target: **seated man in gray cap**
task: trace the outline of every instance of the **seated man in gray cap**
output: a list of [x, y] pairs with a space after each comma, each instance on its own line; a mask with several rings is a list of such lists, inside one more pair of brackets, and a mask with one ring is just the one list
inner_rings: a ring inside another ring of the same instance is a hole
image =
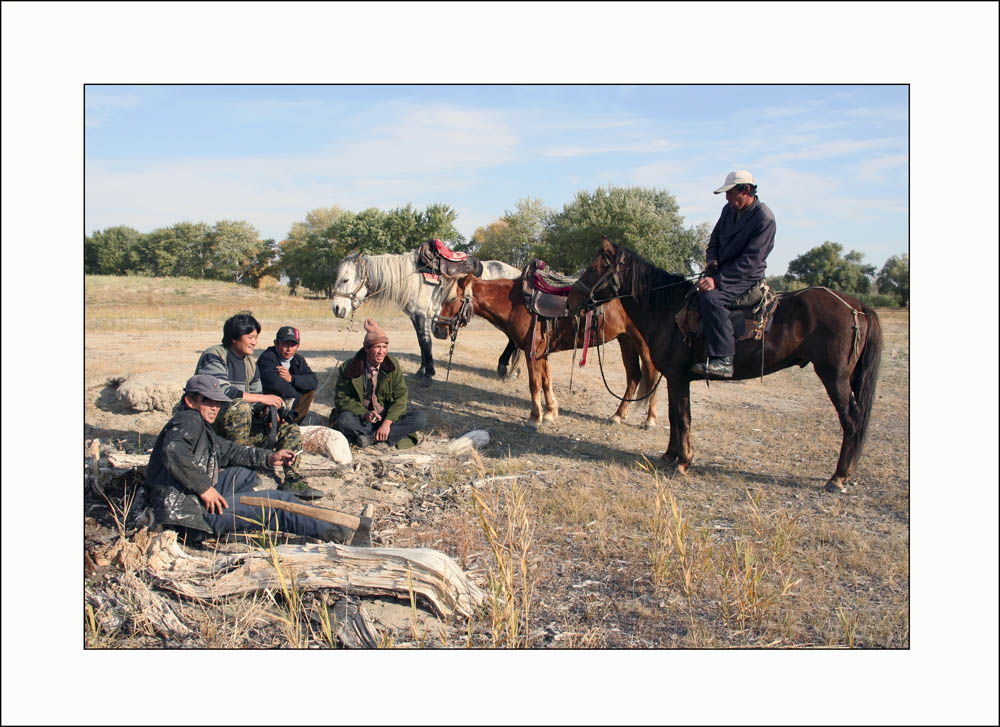
[[[285, 405], [281, 396], [262, 393], [261, 372], [254, 361], [253, 356], [261, 329], [260, 323], [247, 310], [228, 318], [224, 324], [222, 343], [205, 350], [199, 358], [194, 375], [211, 375], [219, 380], [232, 403], [225, 403], [213, 427], [217, 434], [240, 445], [275, 447], [296, 451], [303, 448], [300, 429], [293, 421], [279, 419], [278, 413]], [[299, 470], [297, 462], [283, 465], [284, 477], [279, 489], [294, 493], [299, 499], [319, 499], [323, 493], [311, 487]]]
[[[195, 375], [188, 380], [177, 412], [168, 422], [158, 436], [149, 462], [145, 484], [156, 522], [184, 532], [196, 541], [210, 535], [217, 537], [234, 531], [259, 532], [264, 528], [341, 543], [350, 542], [351, 530], [310, 517], [275, 509], [240, 504], [240, 495], [252, 493], [258, 480], [255, 471], [273, 471], [276, 466], [291, 464], [297, 455], [286, 448], [276, 451], [240, 445], [218, 436], [211, 426], [219, 414], [222, 404], [230, 401], [218, 379], [210, 375]], [[271, 500], [298, 502], [290, 492], [268, 490], [253, 493]]]
[[757, 196], [757, 185], [749, 171], [739, 170], [727, 175], [724, 185], [713, 192], [726, 194], [727, 202], [711, 235], [707, 250], [705, 274], [697, 284], [708, 361], [696, 363], [692, 370], [696, 375], [716, 378], [732, 378], [735, 337], [727, 306], [765, 277], [766, 259], [773, 246], [776, 226], [773, 213]]

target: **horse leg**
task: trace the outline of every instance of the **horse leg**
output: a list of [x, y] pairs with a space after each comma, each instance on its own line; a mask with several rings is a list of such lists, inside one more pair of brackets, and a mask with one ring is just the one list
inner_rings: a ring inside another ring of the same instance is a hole
[[856, 445], [856, 423], [854, 414], [858, 409], [850, 386], [849, 373], [834, 367], [822, 366], [816, 367], [814, 363], [815, 371], [823, 383], [830, 399], [836, 409], [843, 432], [842, 446], [834, 475], [827, 481], [825, 488], [828, 492], [841, 493], [845, 491], [845, 484], [853, 469]]
[[432, 345], [431, 334], [427, 321], [427, 317], [422, 313], [414, 313], [411, 318], [417, 336], [421, 354], [421, 365], [416, 374], [417, 378], [425, 378], [429, 380], [435, 375], [435, 371], [432, 354]]
[[543, 416], [543, 420], [551, 422], [558, 416], [558, 404], [552, 386], [549, 363], [547, 357], [541, 361], [542, 379], [542, 389], [545, 399], [546, 410]]
[[498, 361], [497, 372], [498, 378], [503, 379], [507, 376], [509, 364], [512, 356], [519, 350], [515, 343], [508, 336], [508, 342]]
[[676, 464], [678, 472], [685, 475], [693, 459], [693, 451], [690, 441], [690, 384], [685, 371], [676, 371], [665, 375], [668, 386], [668, 402], [670, 435], [668, 448], [661, 458], [666, 461]]
[[642, 362], [641, 366], [642, 382], [639, 391], [639, 396], [646, 396], [647, 406], [647, 415], [642, 427], [645, 429], [655, 429], [657, 416], [656, 399], [656, 392], [655, 388], [657, 384], [656, 380], [657, 372], [655, 368], [648, 356]]
[[529, 419], [536, 427], [540, 427], [542, 422], [541, 399], [541, 375], [540, 370], [541, 360], [537, 360], [529, 362], [528, 369], [528, 380], [531, 403], [531, 413]]
[[625, 392], [615, 413], [611, 418], [611, 422], [617, 424], [627, 420], [631, 405], [631, 399], [635, 398], [635, 393], [641, 378], [641, 372], [638, 360], [638, 353], [630, 339], [623, 334], [618, 339], [621, 351], [622, 358], [626, 373], [626, 387]]

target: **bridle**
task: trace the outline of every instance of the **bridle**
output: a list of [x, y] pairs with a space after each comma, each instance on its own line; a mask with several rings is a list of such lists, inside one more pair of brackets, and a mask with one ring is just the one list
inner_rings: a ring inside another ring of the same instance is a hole
[[368, 283], [368, 266], [362, 261], [363, 256], [358, 256], [355, 262], [356, 271], [359, 267], [361, 270], [361, 275], [355, 289], [350, 293], [334, 292], [332, 298], [343, 297], [347, 298], [351, 301], [352, 311], [356, 310], [364, 300], [356, 295]]
[[453, 344], [456, 339], [458, 334], [458, 330], [469, 323], [473, 314], [472, 300], [473, 296], [471, 284], [465, 288], [461, 305], [458, 311], [452, 316], [441, 316], [440, 311], [432, 319], [432, 326], [446, 326]]
[[[609, 301], [620, 296], [621, 279], [620, 274], [621, 267], [625, 260], [626, 250], [615, 245], [615, 254], [613, 259], [606, 250], [602, 250], [601, 256], [607, 263], [607, 267], [590, 286], [584, 283], [582, 275], [574, 284], [573, 288], [583, 293], [588, 298], [580, 308], [592, 309], [601, 303]], [[602, 293], [602, 297], [599, 301], [597, 297], [598, 293]]]

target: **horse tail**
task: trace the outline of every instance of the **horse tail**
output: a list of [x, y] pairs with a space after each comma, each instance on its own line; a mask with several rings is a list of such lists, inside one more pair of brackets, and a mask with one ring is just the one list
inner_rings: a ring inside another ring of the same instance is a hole
[[883, 336], [880, 322], [875, 311], [866, 306], [861, 306], [868, 322], [867, 333], [861, 355], [852, 373], [850, 382], [857, 408], [855, 419], [856, 426], [854, 436], [855, 443], [854, 452], [854, 463], [859, 459], [867, 436], [875, 395], [877, 379], [883, 346]]

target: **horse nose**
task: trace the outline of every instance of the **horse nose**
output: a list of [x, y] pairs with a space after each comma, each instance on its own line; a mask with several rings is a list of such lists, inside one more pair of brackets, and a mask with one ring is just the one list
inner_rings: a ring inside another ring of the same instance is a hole
[[447, 329], [444, 327], [436, 324], [432, 326], [432, 333], [435, 338], [442, 339], [447, 339], [448, 336]]
[[340, 318], [344, 318], [347, 316], [347, 312], [346, 307], [342, 306], [339, 302], [332, 304], [332, 310], [335, 317]]

